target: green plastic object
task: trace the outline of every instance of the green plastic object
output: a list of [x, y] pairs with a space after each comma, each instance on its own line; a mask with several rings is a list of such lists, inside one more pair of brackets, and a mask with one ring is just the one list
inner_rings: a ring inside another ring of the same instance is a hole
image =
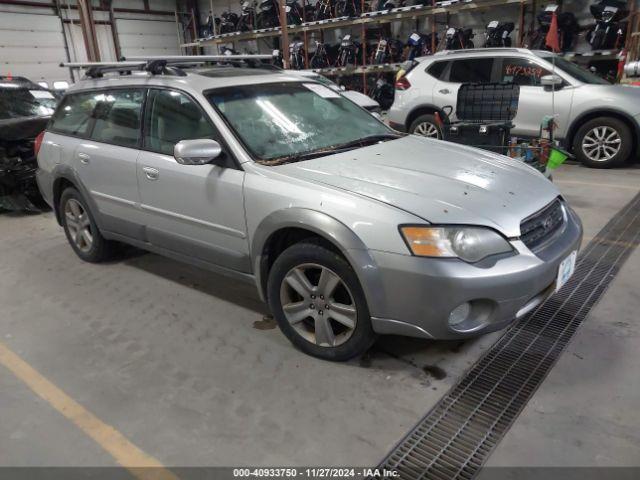
[[551, 148], [549, 158], [547, 164], [547, 168], [552, 170], [557, 168], [569, 157], [568, 153], [562, 150], [555, 148]]

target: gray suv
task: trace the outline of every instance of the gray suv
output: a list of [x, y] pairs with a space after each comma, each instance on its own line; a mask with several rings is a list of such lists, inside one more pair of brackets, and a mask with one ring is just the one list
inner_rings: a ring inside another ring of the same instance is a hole
[[640, 89], [631, 86], [613, 85], [592, 73], [565, 59], [550, 52], [511, 48], [473, 49], [457, 51], [447, 51], [418, 59], [404, 78], [398, 82], [394, 102], [388, 114], [390, 125], [397, 130], [440, 138], [441, 132], [434, 118], [435, 111], [443, 115], [443, 107], [456, 105], [458, 88], [463, 83], [513, 82], [520, 86], [520, 102], [512, 133], [519, 136], [538, 137], [543, 117], [555, 110], [558, 127], [556, 135], [583, 163], [591, 167], [606, 168], [620, 164], [635, 155], [638, 146], [640, 111]]
[[379, 334], [397, 334], [432, 339], [463, 338], [499, 329], [528, 312], [565, 283], [573, 271], [582, 233], [581, 223], [553, 184], [530, 167], [485, 151], [395, 132], [363, 109], [322, 84], [284, 73], [251, 69], [213, 67], [195, 72], [176, 68], [80, 81], [67, 92], [47, 129], [38, 154], [38, 183], [77, 256], [93, 263], [107, 258], [116, 242], [123, 242], [256, 284], [259, 295], [266, 300], [283, 333], [301, 350], [324, 359], [344, 360], [364, 352]]

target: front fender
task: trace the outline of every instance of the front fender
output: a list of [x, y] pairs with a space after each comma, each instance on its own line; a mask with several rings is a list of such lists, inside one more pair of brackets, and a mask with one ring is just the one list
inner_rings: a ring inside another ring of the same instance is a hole
[[633, 137], [637, 140], [640, 136], [640, 126], [637, 120], [638, 116], [633, 116], [624, 111], [614, 108], [606, 107], [608, 108], [596, 107], [581, 112], [574, 118], [564, 138], [565, 146], [570, 148], [576, 133], [582, 124], [588, 119], [597, 116], [607, 116], [616, 117], [622, 119], [631, 126]]
[[265, 247], [273, 234], [283, 229], [290, 228], [295, 228], [307, 230], [323, 238], [339, 249], [356, 273], [364, 292], [371, 313], [378, 310], [377, 305], [382, 296], [382, 285], [379, 279], [378, 268], [369, 251], [360, 238], [344, 224], [333, 217], [318, 211], [302, 208], [289, 208], [272, 212], [260, 222], [252, 237], [251, 246], [251, 251], [258, 290], [262, 299], [266, 301], [266, 278], [267, 272], [264, 254]]

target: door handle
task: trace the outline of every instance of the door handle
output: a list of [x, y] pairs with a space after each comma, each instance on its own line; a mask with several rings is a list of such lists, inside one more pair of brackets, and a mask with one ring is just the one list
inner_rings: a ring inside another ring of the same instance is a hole
[[78, 153], [78, 157], [79, 157], [81, 163], [86, 165], [87, 164], [88, 164], [90, 160], [90, 156], [88, 154], [84, 153], [80, 152], [82, 153]]
[[446, 89], [443, 89], [439, 90], [439, 93], [444, 94], [446, 94], [444, 95], [448, 94], [452, 92], [450, 90], [445, 88]]
[[155, 168], [146, 166], [142, 168], [146, 176], [149, 180], [157, 180], [159, 176], [159, 170]]

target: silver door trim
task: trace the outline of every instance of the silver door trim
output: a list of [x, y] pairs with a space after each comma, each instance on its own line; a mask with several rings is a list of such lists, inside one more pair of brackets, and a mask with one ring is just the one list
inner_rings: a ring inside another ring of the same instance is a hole
[[246, 238], [246, 233], [241, 231], [221, 225], [209, 222], [192, 217], [143, 204], [139, 207], [143, 210], [174, 218], [206, 227], [212, 230], [220, 232], [237, 238], [244, 239]]
[[136, 207], [138, 206], [137, 202], [132, 201], [118, 197], [99, 192], [91, 189], [90, 194], [102, 199], [122, 204], [129, 206]]

